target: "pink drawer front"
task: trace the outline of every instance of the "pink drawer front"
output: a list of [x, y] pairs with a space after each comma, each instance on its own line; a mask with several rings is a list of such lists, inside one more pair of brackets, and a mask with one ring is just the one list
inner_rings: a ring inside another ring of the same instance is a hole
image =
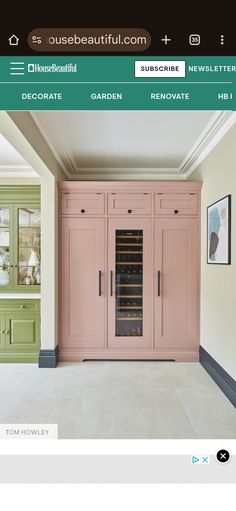
[[155, 214], [160, 215], [196, 215], [198, 212], [198, 198], [197, 194], [193, 194], [189, 193], [188, 194], [180, 193], [175, 194], [175, 193], [159, 193], [155, 195]]
[[126, 214], [135, 215], [150, 215], [152, 212], [152, 199], [151, 194], [140, 193], [136, 194], [115, 193], [108, 195], [108, 214], [121, 214], [128, 215]]
[[61, 213], [63, 214], [84, 216], [89, 215], [100, 214], [104, 214], [104, 194], [100, 193], [77, 193], [63, 192], [61, 195]]

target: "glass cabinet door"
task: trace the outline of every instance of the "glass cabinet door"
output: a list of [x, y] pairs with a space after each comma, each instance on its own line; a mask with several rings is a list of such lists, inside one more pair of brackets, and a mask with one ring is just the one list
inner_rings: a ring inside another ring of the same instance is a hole
[[13, 270], [12, 260], [11, 237], [12, 239], [11, 224], [12, 220], [11, 216], [11, 208], [5, 207], [0, 208], [0, 292], [7, 289], [11, 288], [12, 284], [12, 268]]
[[152, 347], [152, 257], [151, 231], [152, 223], [152, 219], [131, 218], [109, 219], [108, 246], [109, 281], [108, 308], [108, 346], [112, 348], [143, 348]]
[[18, 230], [17, 237], [18, 237], [17, 252], [16, 256], [17, 260], [16, 285], [28, 287], [39, 286], [41, 281], [40, 270], [40, 266], [41, 254], [40, 250], [41, 232], [41, 217], [39, 208], [21, 207], [17, 209], [17, 225]]
[[143, 230], [118, 230], [116, 232], [116, 250], [115, 289], [116, 303], [115, 308], [116, 336], [142, 336], [143, 332]]

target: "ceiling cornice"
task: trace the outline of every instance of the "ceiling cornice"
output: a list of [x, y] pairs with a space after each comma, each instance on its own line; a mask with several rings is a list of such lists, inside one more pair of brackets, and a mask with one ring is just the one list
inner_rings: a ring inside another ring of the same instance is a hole
[[184, 174], [186, 178], [190, 176], [197, 167], [206, 157], [213, 149], [223, 137], [236, 121], [236, 116], [235, 112], [229, 111], [217, 111], [215, 113], [210, 121], [202, 132], [200, 136], [184, 159], [179, 168], [178, 171], [179, 174]]
[[127, 168], [109, 167], [77, 167], [72, 155], [70, 155], [68, 150], [60, 136], [57, 129], [55, 128], [56, 137], [63, 157], [60, 156], [55, 146], [50, 137], [48, 131], [39, 119], [37, 112], [29, 112], [54, 155], [64, 171], [69, 180], [105, 180], [109, 179], [118, 180], [134, 180], [138, 179], [143, 180], [164, 180], [183, 180], [187, 179], [233, 125], [236, 121], [236, 113], [231, 111], [216, 111], [209, 122], [204, 129], [178, 168], [139, 168], [131, 167]]

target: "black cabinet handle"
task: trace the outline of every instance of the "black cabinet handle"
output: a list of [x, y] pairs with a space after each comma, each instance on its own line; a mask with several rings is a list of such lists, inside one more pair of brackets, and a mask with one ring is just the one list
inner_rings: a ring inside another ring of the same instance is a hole
[[85, 209], [81, 209], [81, 213], [85, 213]]
[[178, 211], [177, 209], [173, 211], [175, 212], [173, 213], [178, 214], [179, 210]]
[[113, 273], [114, 272], [110, 271], [110, 296], [113, 296]]
[[130, 209], [128, 209], [128, 213], [132, 213], [132, 210]]
[[99, 295], [100, 297], [102, 293], [101, 284], [102, 273], [100, 269], [99, 272]]
[[158, 271], [157, 274], [157, 295], [160, 296], [160, 273], [162, 272]]

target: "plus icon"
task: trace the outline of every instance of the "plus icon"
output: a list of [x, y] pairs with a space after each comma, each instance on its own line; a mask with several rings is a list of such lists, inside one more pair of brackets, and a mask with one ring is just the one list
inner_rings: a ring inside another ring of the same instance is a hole
[[165, 37], [161, 39], [162, 43], [163, 41], [166, 46], [171, 40], [172, 39], [167, 37], [169, 36], [165, 35]]

